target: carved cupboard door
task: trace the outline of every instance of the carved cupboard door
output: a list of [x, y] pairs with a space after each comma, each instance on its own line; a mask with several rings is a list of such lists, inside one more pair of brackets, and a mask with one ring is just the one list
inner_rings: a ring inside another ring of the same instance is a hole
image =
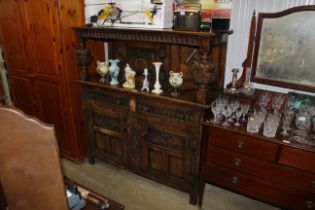
[[189, 142], [191, 137], [182, 130], [177, 129], [176, 125], [173, 126], [164, 119], [163, 124], [158, 124], [148, 121], [143, 120], [141, 123], [141, 131], [143, 151], [143, 171], [151, 176], [159, 177], [160, 180], [163, 180], [172, 186], [175, 186], [187, 192], [192, 180], [191, 175], [191, 165], [192, 157]]
[[89, 141], [89, 159], [91, 163], [94, 163], [94, 159], [95, 157], [117, 164], [122, 165], [126, 165], [127, 161], [127, 146], [128, 130], [127, 125], [128, 113], [123, 110], [118, 110], [112, 107], [103, 106], [102, 109], [89, 109], [88, 130], [90, 138]]

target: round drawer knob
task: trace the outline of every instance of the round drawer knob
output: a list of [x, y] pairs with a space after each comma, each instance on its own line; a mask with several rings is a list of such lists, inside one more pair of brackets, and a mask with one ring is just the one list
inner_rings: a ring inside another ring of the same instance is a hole
[[305, 208], [308, 209], [315, 209], [315, 203], [312, 201], [306, 201], [305, 204]]
[[234, 183], [235, 185], [239, 183], [239, 179], [236, 177], [232, 177], [231, 181], [233, 185]]
[[237, 147], [240, 149], [242, 149], [245, 145], [244, 141], [240, 140], [238, 140], [237, 143]]
[[234, 158], [234, 165], [236, 166], [240, 166], [242, 162], [243, 161], [239, 158]]

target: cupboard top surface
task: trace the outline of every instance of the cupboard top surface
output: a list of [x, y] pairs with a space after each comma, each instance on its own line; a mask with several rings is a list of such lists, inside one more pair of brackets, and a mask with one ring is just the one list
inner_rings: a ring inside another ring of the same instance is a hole
[[[116, 86], [112, 86], [98, 82], [94, 81], [87, 81], [79, 80], [79, 82], [83, 85], [92, 86], [100, 88], [119, 92], [124, 93], [140, 96], [141, 98], [141, 96], [155, 100], [163, 100], [167, 102], [173, 103], [181, 105], [185, 105], [190, 106], [201, 109], [207, 109], [211, 108], [207, 105], [200, 104], [195, 101], [195, 94], [197, 94], [193, 91], [188, 91], [186, 90], [182, 92], [180, 96], [176, 97], [172, 97], [170, 93], [166, 92], [162, 93], [163, 94], [158, 95], [151, 93], [141, 91], [138, 89], [132, 90], [120, 87], [122, 86], [120, 85]], [[144, 98], [144, 100], [148, 100], [146, 99]]]

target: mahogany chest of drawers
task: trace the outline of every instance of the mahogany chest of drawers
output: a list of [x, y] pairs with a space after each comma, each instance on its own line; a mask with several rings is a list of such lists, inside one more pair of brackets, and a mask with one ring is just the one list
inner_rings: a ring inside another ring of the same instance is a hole
[[227, 128], [210, 124], [205, 127], [205, 136], [201, 175], [202, 177], [200, 204], [202, 203], [204, 184], [206, 181], [233, 191], [240, 193], [285, 209], [315, 209], [315, 155], [314, 148], [306, 147], [299, 145], [286, 144], [277, 139], [269, 139], [260, 135], [253, 135], [246, 132], [245, 129]]

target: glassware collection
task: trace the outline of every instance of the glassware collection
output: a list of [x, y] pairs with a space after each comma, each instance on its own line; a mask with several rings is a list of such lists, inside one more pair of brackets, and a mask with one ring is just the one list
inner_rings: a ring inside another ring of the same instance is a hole
[[215, 124], [220, 124], [222, 120], [224, 117], [224, 121], [222, 125], [227, 127], [232, 125], [236, 126], [240, 126], [244, 121], [245, 117], [248, 113], [250, 106], [249, 104], [242, 104], [240, 101], [236, 100], [230, 100], [225, 96], [221, 96], [212, 101], [211, 105], [211, 109], [213, 113], [214, 116], [211, 122]]
[[250, 105], [234, 99], [229, 99], [227, 95], [222, 95], [211, 102], [211, 110], [213, 114], [213, 118], [210, 122], [214, 124], [220, 124], [225, 127], [231, 126], [233, 125], [237, 127], [243, 125], [247, 132], [252, 133], [257, 133], [261, 132], [262, 135], [269, 138], [275, 138], [280, 130], [278, 137], [282, 139], [284, 143], [289, 143], [293, 142], [315, 146], [315, 97], [307, 95], [295, 93], [288, 93], [286, 101], [284, 94], [271, 94], [265, 90], [257, 97], [256, 106], [251, 107]]

